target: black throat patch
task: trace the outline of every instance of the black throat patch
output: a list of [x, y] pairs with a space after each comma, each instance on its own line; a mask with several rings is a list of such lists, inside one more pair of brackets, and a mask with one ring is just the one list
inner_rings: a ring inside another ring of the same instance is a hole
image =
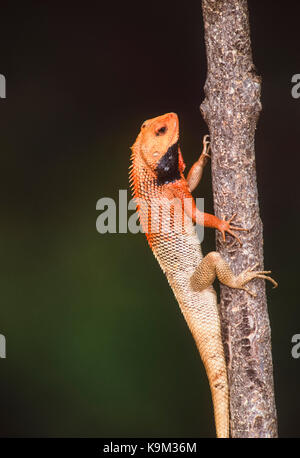
[[167, 151], [162, 157], [158, 163], [156, 170], [157, 180], [157, 184], [160, 185], [166, 184], [170, 182], [173, 182], [181, 178], [180, 174], [179, 167], [178, 141], [169, 147]]

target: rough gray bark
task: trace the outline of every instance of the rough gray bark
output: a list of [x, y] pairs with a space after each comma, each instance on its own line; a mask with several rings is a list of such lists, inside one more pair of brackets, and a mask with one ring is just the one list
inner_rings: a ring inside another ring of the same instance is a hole
[[[237, 218], [232, 222], [250, 230], [241, 234], [242, 246], [228, 237], [224, 244], [217, 233], [217, 249], [229, 263], [235, 275], [258, 262], [258, 269], [263, 270], [263, 245], [262, 224], [259, 214], [258, 194], [257, 190], [254, 145], [254, 133], [261, 108], [260, 97], [260, 78], [256, 75], [252, 59], [247, 0], [202, 0], [208, 68], [207, 79], [205, 85], [205, 99], [201, 106], [202, 114], [208, 125], [211, 138], [213, 189], [215, 212], [218, 217], [229, 217], [237, 212]], [[270, 327], [267, 309], [264, 280], [255, 279], [249, 283], [249, 288], [258, 295], [255, 299], [244, 291], [231, 289], [225, 286], [221, 287], [221, 312], [225, 350], [227, 358], [230, 396], [231, 437], [277, 437], [276, 408], [274, 398]]]

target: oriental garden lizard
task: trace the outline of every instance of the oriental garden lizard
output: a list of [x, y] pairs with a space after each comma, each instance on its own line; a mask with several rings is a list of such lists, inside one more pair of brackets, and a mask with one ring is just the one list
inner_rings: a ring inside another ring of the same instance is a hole
[[246, 290], [249, 294], [253, 294], [246, 284], [255, 278], [270, 280], [277, 287], [277, 282], [267, 275], [271, 271], [256, 271], [257, 264], [235, 276], [227, 263], [218, 252], [214, 251], [203, 257], [200, 243], [195, 230], [195, 223], [217, 229], [221, 232], [224, 242], [226, 233], [239, 240], [234, 231], [248, 230], [231, 225], [234, 215], [229, 220], [222, 220], [213, 215], [201, 212], [197, 208], [191, 193], [199, 183], [208, 158], [209, 144], [206, 135], [203, 142], [204, 146], [202, 154], [192, 167], [186, 178], [183, 173], [185, 166], [179, 145], [179, 122], [176, 113], [168, 113], [144, 122], [132, 148], [130, 180], [142, 227], [152, 250], [168, 280], [195, 341], [206, 370], [212, 395], [217, 436], [221, 438], [229, 437], [229, 395], [226, 366], [222, 341], [220, 321], [216, 293], [212, 286], [216, 276], [220, 282], [230, 287]]

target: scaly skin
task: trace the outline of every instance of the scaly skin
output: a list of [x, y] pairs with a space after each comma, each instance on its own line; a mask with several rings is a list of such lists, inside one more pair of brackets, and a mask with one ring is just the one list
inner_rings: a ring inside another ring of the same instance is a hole
[[142, 226], [152, 250], [168, 280], [194, 338], [206, 370], [211, 390], [213, 401], [217, 436], [224, 438], [229, 437], [229, 397], [226, 366], [221, 335], [221, 331], [216, 294], [212, 286], [215, 276], [228, 287], [244, 289], [250, 294], [253, 293], [244, 285], [254, 278], [268, 279], [277, 287], [276, 281], [266, 275], [270, 271], [254, 271], [255, 266], [249, 268], [238, 276], [234, 276], [229, 266], [217, 252], [212, 252], [203, 258], [200, 244], [194, 226], [195, 222], [221, 231], [224, 241], [226, 232], [239, 240], [234, 231], [243, 229], [231, 225], [232, 217], [227, 221], [221, 220], [213, 215], [202, 213], [197, 209], [190, 192], [199, 184], [208, 155], [208, 142], [204, 141], [204, 149], [200, 157], [191, 169], [186, 180], [183, 174], [185, 166], [178, 143], [179, 137], [179, 123], [176, 113], [169, 113], [143, 122], [140, 132], [132, 148], [132, 161], [130, 178]]

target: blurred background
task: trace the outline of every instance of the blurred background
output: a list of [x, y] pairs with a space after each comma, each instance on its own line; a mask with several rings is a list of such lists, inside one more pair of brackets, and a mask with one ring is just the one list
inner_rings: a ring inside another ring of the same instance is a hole
[[[0, 197], [1, 201], [0, 274], [1, 289], [0, 332], [6, 336], [8, 358], [0, 360], [0, 436], [215, 437], [211, 398], [206, 376], [191, 336], [167, 283], [142, 234], [99, 234], [96, 230], [96, 201], [103, 196], [118, 199], [119, 189], [127, 189], [130, 148], [144, 120], [172, 110], [178, 113], [181, 125], [181, 146], [188, 168], [198, 156], [207, 129], [199, 111], [206, 74], [204, 35], [200, 0], [187, 2], [172, 1], [160, 2], [85, 2], [82, 7], [32, 3], [21, 6], [1, 5], [0, 32], [0, 72], [7, 80], [7, 98], [0, 100], [1, 133], [0, 140], [1, 162]], [[299, 168], [299, 126], [300, 100], [291, 97], [291, 77], [300, 71], [299, 2], [290, 0], [284, 3], [266, 0], [259, 2], [249, 1], [253, 53], [257, 71], [263, 77], [262, 110], [256, 137], [257, 172], [265, 240], [265, 263], [281, 286], [274, 291], [267, 285], [272, 334], [275, 384], [280, 436], [300, 437], [300, 360], [291, 357], [291, 337], [300, 332], [300, 311], [298, 283]], [[209, 166], [197, 194], [205, 197], [205, 211], [213, 213]], [[205, 231], [206, 253], [214, 247], [214, 231]]]

